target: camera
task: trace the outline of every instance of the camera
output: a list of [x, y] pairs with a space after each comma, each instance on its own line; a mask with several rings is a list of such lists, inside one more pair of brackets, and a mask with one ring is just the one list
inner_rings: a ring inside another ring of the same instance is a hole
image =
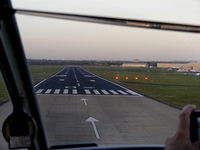
[[192, 143], [198, 140], [200, 140], [200, 111], [194, 111], [191, 113], [190, 120], [190, 138]]

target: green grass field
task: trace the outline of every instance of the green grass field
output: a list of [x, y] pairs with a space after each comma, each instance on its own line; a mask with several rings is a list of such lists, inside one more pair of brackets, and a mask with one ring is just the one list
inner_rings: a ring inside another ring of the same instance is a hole
[[[46, 65], [45, 66], [41, 65], [31, 65], [30, 68], [32, 79], [34, 84], [35, 83], [36, 83], [54, 74], [63, 68], [63, 66]], [[4, 85], [2, 78], [0, 76], [0, 101], [4, 100], [4, 99], [8, 98], [8, 94]]]
[[[85, 66], [84, 68], [100, 76], [109, 80], [111, 80], [131, 89], [135, 91], [151, 97], [162, 101], [167, 103], [178, 107], [182, 107], [187, 104], [191, 103], [192, 104], [196, 104], [199, 109], [200, 107], [200, 77], [185, 75], [181, 73], [178, 73], [174, 71], [169, 71], [162, 69], [158, 69], [136, 68], [132, 68], [114, 67], [100, 66], [96, 67], [92, 66]], [[115, 78], [117, 75], [119, 78], [117, 81]], [[128, 80], [125, 80], [125, 77], [128, 77]], [[145, 77], [149, 78], [147, 79], [149, 80], [145, 80]], [[136, 77], [138, 77], [138, 80], [136, 80]], [[154, 84], [158, 84], [159, 85], [154, 85]], [[174, 86], [177, 85], [179, 86]]]

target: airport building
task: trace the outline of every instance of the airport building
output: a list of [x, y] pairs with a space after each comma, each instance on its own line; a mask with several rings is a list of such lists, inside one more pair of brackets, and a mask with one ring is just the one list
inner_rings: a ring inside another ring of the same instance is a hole
[[125, 67], [141, 67], [158, 68], [175, 69], [185, 71], [200, 71], [200, 62], [131, 62], [127, 63], [124, 63], [120, 66]]
[[157, 63], [157, 68], [168, 68], [179, 69], [188, 63]]
[[131, 63], [124, 63], [123, 62], [122, 67], [147, 67], [147, 63], [133, 62]]

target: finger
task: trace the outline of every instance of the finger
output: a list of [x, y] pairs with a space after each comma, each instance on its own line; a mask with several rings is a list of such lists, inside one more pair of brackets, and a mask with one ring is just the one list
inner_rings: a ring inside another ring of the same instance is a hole
[[189, 137], [190, 120], [190, 116], [193, 110], [195, 110], [196, 106], [194, 105], [186, 105], [182, 110], [182, 111], [179, 116], [179, 120], [177, 134], [182, 134], [179, 136], [183, 136], [182, 133], [187, 136]]
[[190, 116], [193, 110], [195, 110], [196, 106], [194, 105], [186, 105], [182, 110], [182, 111], [179, 116], [178, 130], [182, 130], [189, 129], [190, 123]]

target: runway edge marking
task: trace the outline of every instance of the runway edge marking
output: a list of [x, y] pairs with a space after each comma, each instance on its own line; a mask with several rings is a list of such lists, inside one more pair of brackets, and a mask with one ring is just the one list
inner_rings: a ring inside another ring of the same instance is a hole
[[48, 79], [49, 79], [55, 76], [64, 70], [66, 67], [63, 68], [63, 69], [58, 72], [56, 72], [56, 73], [49, 77], [44, 79], [35, 85], [34, 84], [34, 88], [35, 88], [42, 83]]

